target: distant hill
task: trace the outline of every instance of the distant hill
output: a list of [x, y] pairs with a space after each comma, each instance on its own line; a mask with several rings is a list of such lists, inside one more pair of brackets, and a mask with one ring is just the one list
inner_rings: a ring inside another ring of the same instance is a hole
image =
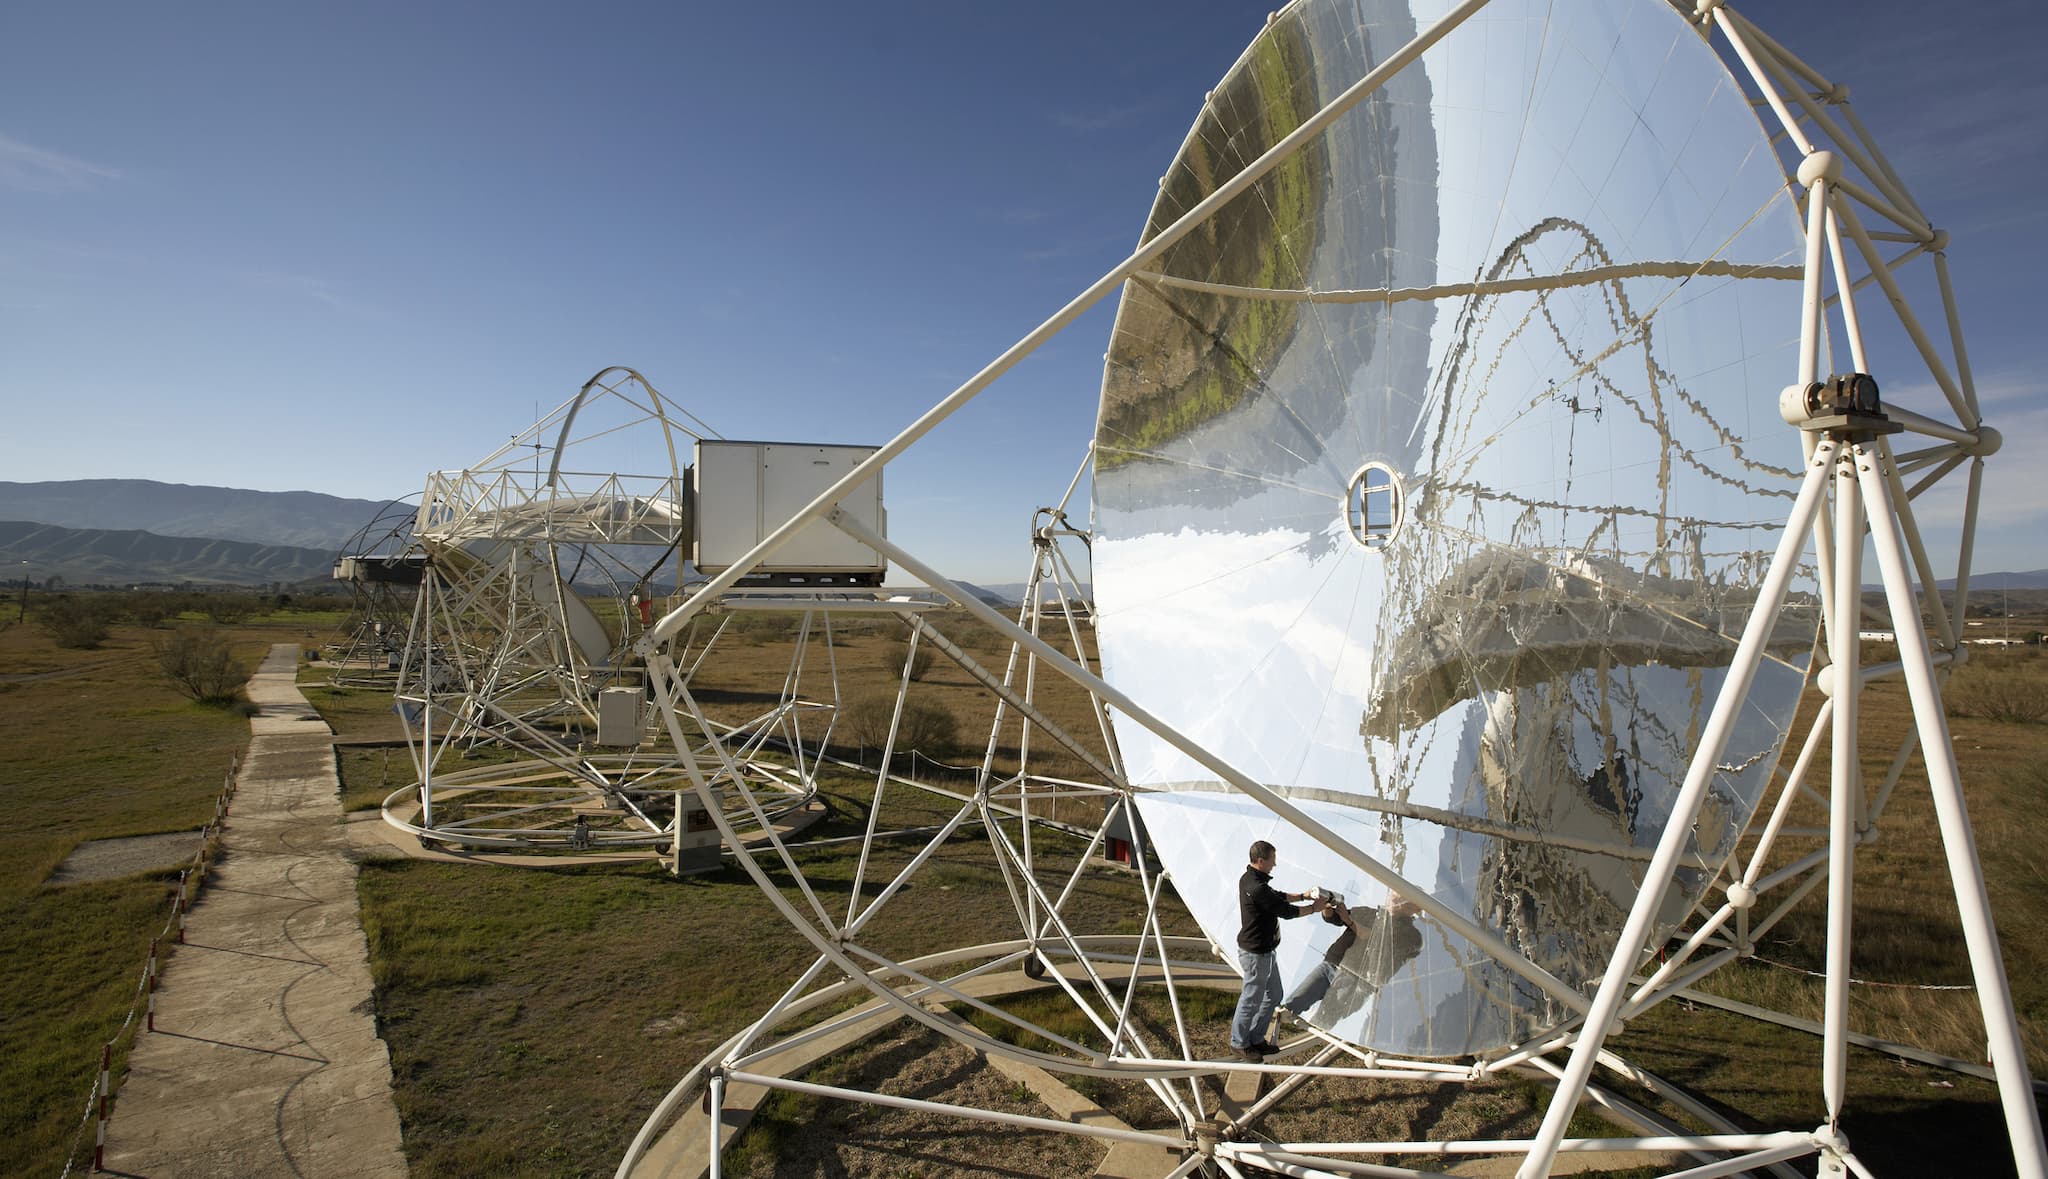
[[159, 538], [190, 537], [325, 550], [330, 556], [377, 514], [383, 503], [301, 491], [271, 492], [126, 479], [92, 479], [27, 483], [0, 481], [0, 520], [34, 521], [67, 529], [145, 531]]
[[[1973, 572], [1970, 583], [1973, 594], [1980, 590], [2048, 590], [2048, 568], [2025, 572]], [[1946, 591], [1955, 589], [1957, 579], [1945, 578], [1936, 580], [1936, 587]], [[1866, 593], [1881, 592], [1882, 584], [1875, 582], [1865, 582], [1862, 587]]]
[[1013, 610], [1017, 607], [1019, 598], [1006, 596], [1002, 591], [1002, 587], [983, 587], [969, 582], [956, 580], [956, 584], [973, 596], [992, 608]]
[[[1973, 573], [1971, 580], [1972, 591], [1989, 590], [2048, 590], [2048, 568], [2021, 573], [2001, 572]], [[1955, 579], [1944, 579], [1937, 582], [1940, 589], [1954, 589]]]
[[68, 585], [104, 584], [122, 586], [142, 582], [187, 582], [221, 585], [260, 585], [274, 581], [287, 583], [330, 578], [335, 551], [215, 539], [162, 536], [145, 531], [73, 529], [32, 522], [0, 521], [0, 572], [18, 579], [26, 561], [28, 576], [40, 583], [57, 574]]
[[[978, 593], [986, 599], [992, 598], [1013, 606], [1021, 603], [1028, 587], [1026, 583], [1000, 583], [982, 587], [976, 587]], [[1092, 584], [1083, 583], [1079, 588], [1081, 594], [1085, 597], [1092, 597]], [[1044, 592], [1047, 601], [1051, 601], [1054, 595], [1049, 583]]]

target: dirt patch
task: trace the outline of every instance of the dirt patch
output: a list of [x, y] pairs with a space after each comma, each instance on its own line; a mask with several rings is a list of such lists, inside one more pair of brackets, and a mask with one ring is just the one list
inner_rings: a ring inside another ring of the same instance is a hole
[[56, 885], [115, 879], [176, 866], [191, 860], [199, 848], [199, 834], [193, 830], [151, 835], [98, 840], [80, 844], [62, 861], [47, 882]]
[[[1053, 1132], [1016, 1129], [934, 1112], [823, 1101], [785, 1093], [773, 1096], [739, 1144], [727, 1154], [726, 1172], [750, 1179], [807, 1179], [837, 1176], [915, 1176], [926, 1179], [1008, 1176], [1017, 1179], [1078, 1179], [1093, 1174], [1104, 1153], [1100, 1143]], [[916, 1025], [901, 1025], [826, 1066], [810, 1079], [918, 1099], [1041, 1117], [1053, 1116], [1026, 1088], [1003, 1078], [978, 1053]]]
[[103, 659], [70, 667], [38, 672], [0, 674], [0, 683], [11, 684], [30, 683], [77, 676], [101, 669], [128, 662], [128, 656], [109, 659]]

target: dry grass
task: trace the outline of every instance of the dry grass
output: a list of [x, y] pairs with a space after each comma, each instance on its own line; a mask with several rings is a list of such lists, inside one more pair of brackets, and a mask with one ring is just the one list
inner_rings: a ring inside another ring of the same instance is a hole
[[2048, 681], [2048, 649], [2031, 647], [2007, 650], [1988, 649], [1974, 654], [1965, 666], [1955, 672], [1944, 690], [1944, 704], [1951, 717], [2034, 724], [2048, 721], [2048, 693], [2041, 690]]
[[[1857, 1031], [1969, 1060], [1983, 1059], [1984, 1038], [1974, 992], [1912, 989], [1921, 986], [1965, 986], [1972, 982], [1945, 855], [1922, 762], [1916, 753], [1886, 806], [1875, 842], [1858, 849], [1853, 976], [1868, 983], [1851, 989], [1852, 1021]], [[2042, 767], [2048, 763], [2048, 732], [2033, 725], [1955, 716], [1949, 724], [2032, 1068], [2038, 1075], [2048, 1071], [2048, 889], [2044, 889], [2042, 849], [2031, 828], [2048, 793]], [[1822, 970], [1826, 924], [1824, 886], [1759, 942], [1758, 960], [1711, 979], [1711, 990], [1818, 1019], [1824, 985], [1806, 972]], [[1862, 697], [1862, 771], [1867, 791], [1876, 792], [1913, 723], [1906, 688], [1895, 680], [1872, 686]], [[1817, 802], [1803, 798], [1791, 813], [1792, 824], [1824, 827], [1827, 814]], [[1807, 839], [1780, 847], [1769, 862], [1780, 865], [1819, 845]], [[2048, 661], [2031, 662], [2037, 694], [2048, 695]]]

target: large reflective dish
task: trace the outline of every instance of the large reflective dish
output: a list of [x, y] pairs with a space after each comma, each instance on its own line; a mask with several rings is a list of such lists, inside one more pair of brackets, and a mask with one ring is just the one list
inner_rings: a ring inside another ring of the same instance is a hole
[[[1611, 951], [1719, 688], [1795, 490], [1799, 437], [1776, 417], [1776, 392], [1795, 377], [1802, 236], [1782, 171], [1742, 92], [1680, 12], [1659, 0], [1500, 1], [1482, 11], [1127, 284], [1107, 359], [1096, 443], [1094, 576], [1106, 677], [1165, 719], [1568, 985], [1588, 990]], [[1303, 0], [1276, 15], [1211, 95], [1164, 181], [1145, 233], [1156, 234], [1444, 13], [1439, 3]], [[1435, 921], [1361, 910], [1367, 932], [1339, 962], [1337, 983], [1307, 1017], [1351, 1042], [1418, 1056], [1481, 1053], [1526, 1040], [1571, 1014], [1532, 983]], [[1238, 927], [1233, 882], [1255, 837], [1278, 844], [1282, 888], [1325, 885], [1366, 906], [1385, 906], [1386, 889], [1147, 732], [1125, 723], [1116, 732], [1148, 826], [1181, 894], [1216, 944], [1231, 952]], [[1803, 683], [1817, 623], [1810, 579], [1797, 581], [1715, 781], [1663, 922], [1678, 922], [1728, 855], [1774, 770]], [[1312, 918], [1286, 924], [1279, 965], [1290, 988], [1321, 960], [1339, 930]]]

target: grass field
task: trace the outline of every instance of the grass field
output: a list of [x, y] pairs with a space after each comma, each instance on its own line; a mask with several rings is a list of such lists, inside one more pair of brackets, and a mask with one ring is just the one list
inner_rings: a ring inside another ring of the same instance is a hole
[[[194, 850], [231, 760], [247, 743], [249, 724], [239, 711], [195, 704], [174, 692], [157, 673], [150, 647], [162, 629], [120, 624], [96, 649], [62, 649], [35, 625], [7, 625], [0, 633], [0, 939], [0, 1172], [54, 1174], [62, 1169], [99, 1063], [99, 1045], [117, 1030], [132, 1000], [151, 937], [162, 927], [176, 872], [54, 887], [43, 882], [75, 845], [91, 839], [191, 830]], [[248, 620], [232, 630], [237, 655], [250, 667], [273, 642], [297, 641], [333, 626], [333, 616], [286, 613]]]
[[[376, 977], [380, 1030], [390, 1045], [408, 1158], [418, 1175], [606, 1175], [653, 1101], [706, 1052], [761, 1010], [813, 954], [736, 870], [674, 882], [646, 868], [516, 870], [402, 860], [365, 863], [359, 886]], [[236, 713], [192, 705], [158, 683], [149, 664], [150, 629], [120, 626], [99, 651], [63, 651], [30, 626], [0, 629], [0, 783], [10, 804], [0, 822], [0, 879], [9, 912], [0, 940], [0, 1115], [9, 1133], [0, 1171], [55, 1174], [82, 1111], [99, 1043], [118, 1025], [171, 886], [162, 876], [54, 888], [42, 882], [72, 845], [89, 838], [199, 828], [247, 723]], [[1974, 714], [1951, 717], [2004, 948], [2037, 1073], [2048, 1072], [2040, 1031], [2048, 1017], [2048, 880], [2035, 818], [2048, 794], [2048, 725], [2010, 718], [2011, 684], [2048, 699], [2048, 660], [2033, 651], [1982, 659], [1957, 674], [1952, 695]], [[1917, 760], [1886, 812], [1882, 837], [1859, 853], [1857, 977], [1874, 983], [1950, 985], [1969, 982]], [[1673, 1003], [1635, 1021], [1616, 1046], [1654, 1070], [1698, 1089], [1746, 1125], [1807, 1128], [1821, 1121], [1817, 1040]], [[2004, 1133], [1990, 1085], [1858, 1051], [1852, 1065], [1849, 1134], [1889, 1174], [2003, 1174]], [[804, 1148], [821, 1169], [852, 1159], [859, 1173], [944, 1173], [987, 1157], [987, 1135], [788, 1101], [767, 1111], [737, 1160], [741, 1173], [794, 1173], [769, 1161]], [[1303, 1093], [1268, 1129], [1291, 1136], [1478, 1128], [1513, 1134], [1540, 1112], [1540, 1091], [1515, 1081], [1456, 1095], [1327, 1082]], [[879, 933], [897, 956], [981, 941], [1012, 924], [984, 843], [958, 839], [916, 881]], [[1758, 959], [1709, 979], [1711, 990], [1815, 1015], [1823, 913], [1817, 897], [1759, 945]], [[1983, 1049], [1971, 994], [1870, 986], [1854, 991], [1857, 1029], [1971, 1059]], [[841, 1076], [894, 1071], [926, 1093], [982, 1085], [949, 1041], [905, 1028], [827, 1066]], [[755, 712], [779, 685], [792, 653], [787, 635], [759, 625], [701, 686], [719, 709]], [[959, 740], [930, 756], [971, 763], [988, 730], [988, 697], [942, 660], [916, 688], [956, 714]], [[850, 692], [893, 679], [902, 648], [881, 628], [841, 635], [832, 652]], [[1865, 696], [1865, 778], [1880, 781], [1907, 723], [1903, 687], [1888, 682]], [[346, 739], [393, 736], [388, 698], [322, 689], [309, 671], [308, 692]], [[343, 751], [344, 793], [363, 806], [411, 778], [404, 749]], [[1087, 875], [1082, 907], [1105, 930], [1136, 910], [1131, 876], [1107, 867]], [[813, 837], [855, 832], [868, 804], [869, 780], [844, 774], [825, 783], [832, 815]], [[325, 629], [313, 618], [288, 615], [239, 624], [233, 632], [245, 657]], [[806, 874], [843, 902], [854, 844], [807, 852]], [[951, 810], [941, 799], [892, 793], [890, 825], [927, 822]], [[1048, 707], [1078, 737], [1094, 731], [1083, 701], [1060, 699]], [[1003, 654], [985, 635], [940, 623], [997, 671]], [[1148, 1098], [1105, 1089], [1090, 1095], [1138, 1118]], [[1034, 1175], [1060, 1173], [1024, 1152], [1016, 1163]], [[826, 1124], [844, 1143], [820, 1148], [815, 1125]], [[975, 1138], [982, 1153], [948, 1154]], [[1014, 729], [998, 758], [1015, 758]], [[1220, 1011], [1201, 1035], [1221, 1034]]]

